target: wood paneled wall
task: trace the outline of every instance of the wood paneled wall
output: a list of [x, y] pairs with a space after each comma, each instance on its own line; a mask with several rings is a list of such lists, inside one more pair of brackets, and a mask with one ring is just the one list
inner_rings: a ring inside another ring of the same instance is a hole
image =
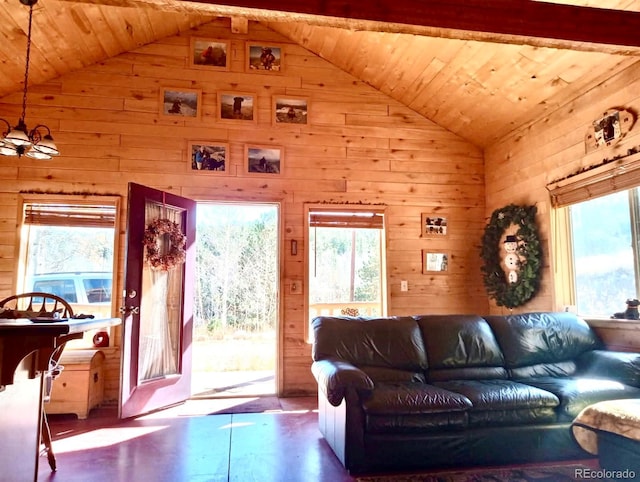
[[[299, 240], [297, 257], [283, 249], [281, 344], [283, 395], [315, 393], [316, 385], [310, 373], [310, 347], [304, 342], [304, 295], [288, 293], [290, 281], [304, 279], [304, 204], [308, 202], [379, 204], [387, 206], [388, 246], [387, 258], [390, 314], [441, 313], [486, 313], [488, 305], [480, 274], [479, 243], [486, 219], [483, 151], [429, 121], [260, 24], [250, 21], [248, 35], [232, 34], [229, 21], [221, 19], [191, 32], [194, 37], [231, 40], [230, 71], [215, 71], [189, 67], [190, 36], [170, 37], [30, 89], [26, 121], [30, 127], [39, 122], [48, 124], [63, 155], [49, 162], [2, 157], [0, 204], [0, 296], [13, 292], [16, 249], [17, 195], [18, 191], [113, 194], [121, 196], [126, 207], [127, 182], [136, 182], [201, 201], [224, 200], [281, 202], [283, 221], [283, 247], [292, 239]], [[230, 144], [230, 173], [223, 175], [191, 171], [187, 150], [189, 140], [223, 141]], [[257, 177], [242, 174], [246, 143], [281, 145], [285, 149], [284, 173], [278, 177]], [[160, 117], [159, 92], [162, 87], [197, 89], [202, 90], [202, 119], [196, 120]], [[257, 96], [257, 123], [242, 124], [217, 121], [217, 91], [254, 92]], [[285, 54], [285, 70], [282, 74], [249, 72], [245, 70], [246, 41], [279, 43]], [[309, 126], [271, 126], [272, 95], [304, 96], [310, 100]], [[448, 252], [451, 256], [447, 274], [422, 275], [421, 250], [427, 248]], [[420, 219], [423, 212], [448, 216], [449, 236], [438, 238], [420, 238]], [[11, 120], [19, 118], [22, 96], [16, 93], [0, 101], [1, 116]], [[118, 258], [124, 260], [126, 208], [120, 221], [121, 251]], [[400, 280], [408, 280], [409, 292], [400, 292]], [[122, 285], [124, 268], [121, 260], [118, 286]], [[113, 382], [104, 397], [114, 399]]]
[[[525, 204], [536, 204], [544, 252], [544, 262], [541, 292], [530, 302], [517, 311], [551, 310], [563, 308], [563, 300], [555, 300], [553, 294], [554, 272], [551, 245], [550, 198], [545, 185], [577, 172], [583, 168], [601, 163], [603, 159], [625, 154], [629, 148], [640, 145], [640, 129], [639, 124], [617, 145], [585, 153], [585, 136], [591, 123], [610, 108], [624, 108], [640, 112], [640, 61], [625, 70], [622, 74], [608, 79], [589, 91], [576, 93], [576, 99], [567, 99], [567, 104], [552, 112], [539, 122], [516, 131], [485, 151], [485, 176], [487, 197], [486, 210], [487, 217], [497, 208], [510, 203]], [[499, 312], [499, 308], [491, 307], [494, 311]]]
[[[554, 280], [555, 276], [553, 252], [551, 248], [551, 205], [546, 185], [590, 166], [598, 165], [603, 160], [626, 154], [629, 148], [640, 146], [640, 125], [636, 123], [634, 129], [615, 146], [601, 148], [585, 154], [585, 138], [589, 125], [610, 108], [624, 108], [636, 113], [640, 112], [640, 62], [636, 62], [620, 74], [604, 80], [596, 87], [584, 92], [576, 93], [576, 97], [557, 110], [552, 111], [542, 120], [519, 130], [485, 150], [485, 174], [487, 198], [486, 215], [490, 216], [493, 210], [510, 203], [525, 204], [535, 204], [538, 208], [538, 221], [543, 242], [544, 263], [540, 293], [530, 302], [514, 311], [521, 312], [562, 310], [567, 301], [555, 298]], [[621, 323], [617, 323], [615, 330], [599, 330], [606, 335], [606, 343], [613, 347], [625, 347], [640, 346], [640, 332], [631, 322], [626, 330]], [[507, 311], [491, 304], [491, 313], [502, 313]], [[624, 306], [624, 296], [619, 303]]]

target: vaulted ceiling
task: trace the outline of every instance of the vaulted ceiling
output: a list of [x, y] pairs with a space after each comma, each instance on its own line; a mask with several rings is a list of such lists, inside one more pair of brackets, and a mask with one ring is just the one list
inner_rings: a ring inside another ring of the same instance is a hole
[[[247, 19], [258, 21], [447, 129], [483, 148], [515, 129], [532, 123], [640, 60], [640, 3], [636, 0], [557, 0], [553, 3], [524, 0], [379, 0], [373, 3], [362, 0], [328, 0], [315, 2], [241, 0], [234, 2], [163, 0], [40, 0], [34, 7], [32, 45], [29, 82], [32, 86], [169, 36], [188, 33], [190, 29], [220, 17], [229, 17], [231, 28], [241, 32]], [[17, 0], [0, 0], [0, 97], [22, 89], [29, 9]]]

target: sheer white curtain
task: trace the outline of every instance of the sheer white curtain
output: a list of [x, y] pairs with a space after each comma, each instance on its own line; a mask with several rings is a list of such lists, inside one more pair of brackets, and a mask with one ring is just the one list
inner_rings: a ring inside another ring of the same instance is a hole
[[[173, 333], [171, 327], [176, 325], [171, 320], [171, 313], [168, 308], [168, 301], [171, 297], [171, 291], [176, 284], [172, 278], [182, 276], [182, 270], [180, 266], [167, 271], [151, 269], [150, 265], [144, 262], [142, 288], [143, 289], [140, 316], [140, 333], [139, 376], [140, 380], [147, 380], [177, 373], [177, 334]], [[166, 218], [181, 225], [180, 211], [161, 205], [148, 203], [146, 207], [145, 218], [146, 225], [158, 218]], [[161, 252], [169, 246], [160, 246]], [[160, 243], [166, 242], [160, 239]]]

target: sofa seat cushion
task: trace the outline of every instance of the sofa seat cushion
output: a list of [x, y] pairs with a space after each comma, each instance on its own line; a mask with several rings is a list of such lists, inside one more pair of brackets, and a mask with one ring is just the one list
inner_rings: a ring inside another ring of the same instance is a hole
[[424, 414], [448, 412], [463, 412], [472, 407], [471, 401], [463, 395], [433, 385], [421, 383], [378, 383], [371, 392], [363, 396], [362, 406], [366, 414]]
[[473, 406], [469, 411], [469, 426], [490, 425], [509, 425], [523, 423], [543, 423], [554, 422], [556, 418], [555, 408], [559, 405], [560, 401], [553, 393], [531, 386], [508, 380], [456, 380], [445, 382], [438, 382], [436, 385], [447, 390], [462, 394], [470, 400]]
[[365, 418], [365, 432], [371, 434], [424, 434], [428, 433], [439, 434], [447, 432], [465, 430], [468, 426], [468, 417], [466, 412], [445, 412], [441, 413], [421, 414], [367, 414]]
[[420, 383], [378, 383], [372, 391], [363, 396], [362, 404], [366, 418], [365, 430], [370, 433], [404, 433], [464, 429], [467, 425], [467, 410], [472, 407], [471, 401], [461, 394], [452, 392], [432, 385]]
[[560, 399], [560, 404], [557, 409], [559, 421], [571, 421], [587, 406], [598, 402], [615, 399], [640, 398], [640, 389], [626, 385], [616, 381], [596, 378], [576, 377], [559, 378], [555, 377], [538, 377], [527, 379], [518, 380], [522, 383], [540, 388], [556, 395]]

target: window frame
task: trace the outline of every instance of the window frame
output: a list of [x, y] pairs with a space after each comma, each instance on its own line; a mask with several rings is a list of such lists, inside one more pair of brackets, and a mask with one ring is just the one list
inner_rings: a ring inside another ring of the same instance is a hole
[[[106, 195], [43, 194], [19, 194], [17, 199], [16, 240], [14, 271], [14, 288], [16, 293], [24, 292], [26, 280], [26, 253], [29, 237], [22, 235], [26, 225], [25, 220], [25, 209], [30, 204], [53, 205], [88, 206], [109, 206], [115, 209], [113, 224], [114, 236], [112, 271], [111, 317], [117, 317], [119, 298], [119, 282], [118, 269], [120, 258], [120, 239], [121, 231], [120, 227], [121, 201], [120, 196]], [[92, 346], [92, 336], [86, 335], [86, 339], [69, 342], [79, 347]], [[114, 334], [114, 330], [118, 330], [118, 327], [110, 327], [105, 330], [110, 334], [110, 346], [117, 345]]]
[[[388, 236], [386, 206], [378, 205], [355, 205], [346, 203], [326, 204], [318, 203], [312, 204], [304, 204], [304, 284], [307, 288], [305, 291], [304, 302], [304, 339], [309, 343], [313, 343], [313, 338], [311, 328], [311, 321], [309, 312], [310, 308], [310, 273], [309, 256], [311, 251], [309, 231], [311, 227], [310, 218], [311, 214], [315, 212], [329, 212], [352, 213], [356, 214], [365, 212], [377, 214], [382, 216], [382, 224], [380, 228], [371, 228], [382, 230], [380, 250], [381, 250], [380, 296], [382, 316], [386, 316], [389, 305], [389, 295], [387, 274]], [[355, 225], [354, 228], [361, 228], [365, 226]], [[347, 222], [346, 228], [350, 227]]]
[[[573, 247], [573, 230], [571, 212], [571, 208], [576, 205], [594, 199], [604, 197], [626, 191], [629, 205], [629, 225], [632, 237], [631, 241], [634, 259], [634, 272], [636, 291], [636, 297], [640, 298], [640, 184], [634, 185], [628, 180], [619, 185], [625, 185], [624, 189], [612, 189], [608, 192], [602, 191], [602, 183], [593, 195], [586, 195], [590, 182], [601, 183], [603, 179], [610, 180], [615, 174], [603, 174], [600, 170], [598, 176], [576, 176], [575, 186], [578, 191], [572, 193], [570, 189], [572, 183], [565, 183], [562, 187], [562, 196], [569, 196], [565, 200], [570, 199], [570, 202], [558, 202], [558, 197], [551, 196], [553, 206], [551, 210], [551, 237], [553, 268], [554, 292], [556, 309], [563, 311], [571, 311], [590, 320], [610, 320], [601, 316], [577, 313], [576, 277]], [[551, 194], [553, 190], [549, 185], [548, 188]], [[639, 173], [633, 173], [634, 177]]]

